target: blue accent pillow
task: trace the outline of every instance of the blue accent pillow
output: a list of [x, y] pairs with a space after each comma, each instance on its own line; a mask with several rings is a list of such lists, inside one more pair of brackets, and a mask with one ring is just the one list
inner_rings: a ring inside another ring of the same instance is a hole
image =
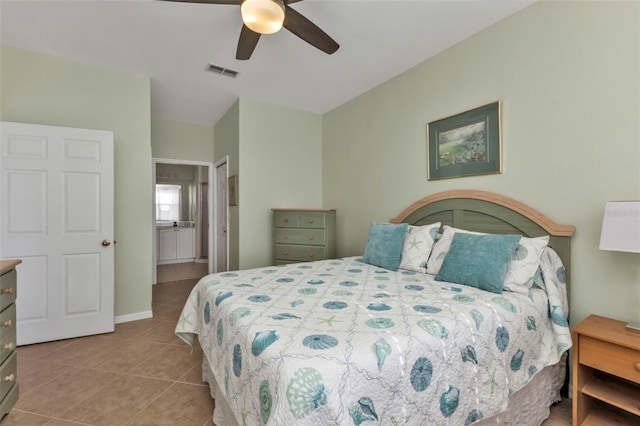
[[436, 280], [466, 285], [500, 294], [502, 293], [507, 269], [520, 240], [521, 235], [481, 235], [462, 233], [455, 233], [449, 250], [444, 258], [442, 266], [436, 276]]
[[370, 225], [368, 240], [362, 260], [363, 262], [390, 270], [397, 271], [400, 264], [405, 235], [408, 229], [408, 224], [374, 223]]

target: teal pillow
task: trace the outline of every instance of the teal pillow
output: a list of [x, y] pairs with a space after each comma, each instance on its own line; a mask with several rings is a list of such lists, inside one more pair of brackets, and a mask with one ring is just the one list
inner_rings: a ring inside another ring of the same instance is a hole
[[466, 285], [500, 294], [502, 293], [507, 269], [520, 240], [521, 236], [517, 235], [481, 235], [461, 233], [455, 233], [449, 250], [444, 258], [442, 266], [436, 276], [436, 280]]
[[402, 250], [405, 236], [408, 228], [408, 224], [373, 223], [370, 227], [368, 240], [362, 261], [369, 264], [395, 271], [398, 269], [401, 259]]

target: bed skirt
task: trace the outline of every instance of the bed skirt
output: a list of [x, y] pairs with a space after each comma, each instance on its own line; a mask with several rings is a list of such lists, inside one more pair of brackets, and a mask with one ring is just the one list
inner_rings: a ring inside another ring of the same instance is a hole
[[[473, 426], [508, 425], [538, 426], [549, 417], [551, 404], [561, 401], [560, 390], [563, 385], [566, 373], [567, 351], [562, 356], [559, 363], [545, 368], [533, 377], [529, 384], [513, 394], [505, 411], [495, 416], [476, 422]], [[215, 400], [213, 422], [215, 426], [237, 426], [241, 424], [236, 418], [220, 392], [216, 378], [210, 368], [206, 357], [203, 357], [202, 372], [203, 380], [209, 384], [211, 397]]]

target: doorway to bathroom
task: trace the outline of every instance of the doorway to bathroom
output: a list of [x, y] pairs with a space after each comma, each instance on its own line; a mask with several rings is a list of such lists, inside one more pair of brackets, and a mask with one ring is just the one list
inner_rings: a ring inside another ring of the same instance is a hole
[[196, 161], [154, 158], [152, 169], [153, 256], [152, 275], [153, 283], [197, 278], [216, 271], [214, 251], [214, 227], [209, 225], [214, 223], [214, 214], [212, 189], [216, 181], [213, 163]]

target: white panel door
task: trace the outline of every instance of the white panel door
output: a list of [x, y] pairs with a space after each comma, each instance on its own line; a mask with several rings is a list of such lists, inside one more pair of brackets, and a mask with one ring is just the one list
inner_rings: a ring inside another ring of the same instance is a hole
[[18, 266], [17, 309], [17, 344], [21, 345], [114, 331], [114, 247], [112, 243], [114, 232], [114, 168], [112, 132], [17, 123], [1, 122], [0, 127], [1, 135], [0, 168], [0, 259], [20, 258], [24, 262]]

